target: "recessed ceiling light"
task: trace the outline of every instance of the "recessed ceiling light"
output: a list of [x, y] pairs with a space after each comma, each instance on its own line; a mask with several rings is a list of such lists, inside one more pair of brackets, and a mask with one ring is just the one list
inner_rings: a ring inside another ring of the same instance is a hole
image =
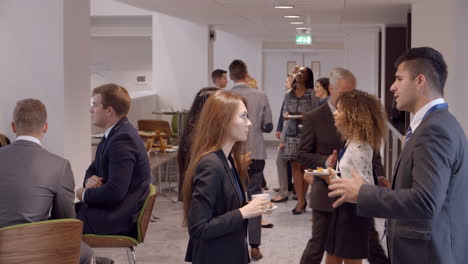
[[304, 24], [304, 22], [298, 21], [294, 21], [292, 22], [289, 23], [295, 25], [300, 25]]
[[291, 5], [278, 5], [276, 6], [275, 7], [275, 8], [280, 9], [291, 9], [295, 7]]
[[297, 27], [296, 30], [311, 30], [309, 28], [305, 27]]
[[286, 18], [300, 18], [300, 16], [298, 15], [286, 15], [282, 17]]

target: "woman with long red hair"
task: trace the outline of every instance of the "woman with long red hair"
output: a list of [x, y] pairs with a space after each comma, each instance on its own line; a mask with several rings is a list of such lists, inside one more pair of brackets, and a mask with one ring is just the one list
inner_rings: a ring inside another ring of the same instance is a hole
[[194, 131], [189, 165], [186, 174], [183, 188], [184, 218], [190, 237], [185, 260], [193, 263], [208, 264], [212, 263], [239, 264], [249, 263], [248, 250], [246, 239], [247, 231], [247, 219], [267, 213], [270, 202], [266, 199], [257, 198], [247, 204], [245, 193], [245, 183], [247, 175], [247, 164], [241, 158], [251, 123], [247, 114], [246, 100], [241, 96], [224, 90], [220, 90], [210, 96], [203, 108], [198, 122]]

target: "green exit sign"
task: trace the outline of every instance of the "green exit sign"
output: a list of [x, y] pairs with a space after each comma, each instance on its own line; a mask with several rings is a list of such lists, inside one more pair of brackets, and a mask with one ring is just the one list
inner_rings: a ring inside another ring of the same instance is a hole
[[299, 45], [311, 45], [312, 41], [312, 37], [309, 35], [296, 35], [296, 44]]

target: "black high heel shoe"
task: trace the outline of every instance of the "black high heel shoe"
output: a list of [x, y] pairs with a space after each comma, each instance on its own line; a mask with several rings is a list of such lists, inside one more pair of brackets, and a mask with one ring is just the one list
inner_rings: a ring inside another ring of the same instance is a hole
[[306, 211], [307, 203], [308, 202], [305, 202], [301, 210], [297, 211], [296, 208], [292, 209], [292, 213], [293, 215], [297, 215], [301, 214], [301, 213]]

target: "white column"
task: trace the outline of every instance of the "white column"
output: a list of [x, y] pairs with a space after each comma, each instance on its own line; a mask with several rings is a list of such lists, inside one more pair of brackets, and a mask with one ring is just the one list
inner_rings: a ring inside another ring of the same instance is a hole
[[9, 127], [12, 119], [12, 111], [17, 101], [26, 98], [38, 98], [47, 106], [48, 114], [49, 130], [44, 139], [43, 146], [51, 152], [68, 159], [71, 163], [77, 185], [81, 185], [85, 169], [90, 164], [91, 155], [89, 105], [89, 65], [88, 61], [89, 53], [89, 0], [40, 0], [1, 0], [0, 5], [0, 86], [0, 111], [0, 133], [5, 133], [11, 138], [15, 138]]
[[449, 109], [457, 118], [463, 126], [466, 132], [468, 129], [468, 117], [466, 113], [468, 110], [468, 105], [466, 101], [468, 97], [467, 85], [468, 83], [468, 74], [465, 73], [468, 68], [468, 53], [467, 49], [468, 45], [468, 18], [465, 13], [468, 12], [468, 1], [464, 0], [449, 0], [445, 1], [431, 0], [419, 1], [412, 5], [412, 47], [429, 46], [439, 51], [443, 54], [448, 66], [448, 77], [445, 89], [445, 98], [449, 104]]
[[209, 84], [207, 79], [208, 73], [208, 43], [209, 39], [208, 30], [208, 25], [200, 24], [192, 22], [175, 17], [168, 16], [160, 13], [153, 14], [153, 86], [158, 96], [158, 106], [159, 110], [180, 110], [190, 108], [192, 102], [195, 95], [200, 89], [205, 87]]

